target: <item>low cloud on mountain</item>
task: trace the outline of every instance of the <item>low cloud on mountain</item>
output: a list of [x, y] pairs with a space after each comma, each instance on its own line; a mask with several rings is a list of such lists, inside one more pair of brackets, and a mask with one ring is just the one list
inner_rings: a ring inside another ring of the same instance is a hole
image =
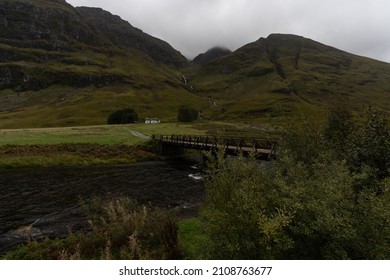
[[267, 36], [271, 33], [288, 33], [301, 35], [350, 52], [390, 62], [390, 38], [388, 34], [390, 1], [386, 0], [325, 0], [318, 1], [306, 0], [209, 0], [114, 0], [67, 0], [73, 6], [97, 6], [119, 15], [144, 31], [168, 42], [186, 56], [192, 58], [214, 46], [224, 46], [233, 50], [245, 44]]

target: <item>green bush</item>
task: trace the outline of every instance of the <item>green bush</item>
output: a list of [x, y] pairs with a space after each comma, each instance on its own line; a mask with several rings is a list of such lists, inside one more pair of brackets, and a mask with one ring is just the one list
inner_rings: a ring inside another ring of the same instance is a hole
[[109, 124], [122, 124], [133, 123], [137, 121], [138, 121], [138, 116], [136, 112], [132, 109], [128, 108], [128, 109], [119, 110], [114, 112], [108, 117], [107, 122]]
[[[389, 145], [388, 128], [379, 115], [370, 109], [362, 123], [347, 114], [333, 115], [323, 127], [306, 121], [302, 126], [286, 132], [277, 161], [261, 165], [257, 160], [243, 158], [231, 159], [224, 157], [223, 150], [216, 156], [211, 156], [209, 166], [210, 177], [206, 184], [206, 201], [202, 213], [209, 242], [208, 258], [218, 259], [390, 259], [390, 209], [389, 178], [388, 169]], [[344, 134], [340, 133], [346, 122], [359, 129]], [[341, 153], [337, 144], [340, 140], [345, 152]], [[343, 141], [342, 137], [347, 137], [348, 141]]]
[[367, 111], [360, 129], [352, 143], [352, 147], [348, 151], [347, 159], [353, 171], [360, 172], [366, 167], [369, 167], [374, 173], [374, 180], [378, 179], [380, 180], [390, 176], [389, 169], [390, 171], [390, 131], [385, 118], [378, 110], [370, 107]]
[[190, 122], [194, 121], [198, 119], [198, 111], [195, 109], [189, 106], [182, 106], [179, 108], [178, 115], [178, 121], [181, 122]]

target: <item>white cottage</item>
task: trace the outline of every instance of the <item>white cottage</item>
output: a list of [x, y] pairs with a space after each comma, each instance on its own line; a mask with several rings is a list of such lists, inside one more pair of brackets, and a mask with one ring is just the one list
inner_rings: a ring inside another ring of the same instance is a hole
[[160, 123], [160, 120], [157, 118], [146, 118], [145, 120], [145, 124], [155, 124]]

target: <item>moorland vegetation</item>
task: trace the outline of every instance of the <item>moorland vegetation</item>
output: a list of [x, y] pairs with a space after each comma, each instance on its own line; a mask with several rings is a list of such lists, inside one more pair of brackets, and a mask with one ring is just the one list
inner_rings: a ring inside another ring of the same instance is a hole
[[5, 256], [10, 259], [86, 259], [109, 259], [113, 258], [144, 259], [190, 258], [195, 259], [389, 259], [390, 213], [390, 175], [390, 130], [382, 114], [376, 109], [368, 108], [363, 118], [358, 117], [343, 103], [329, 111], [327, 122], [320, 124], [309, 119], [304, 120], [284, 133], [277, 159], [270, 164], [260, 163], [253, 158], [238, 157], [233, 159], [225, 157], [222, 150], [209, 156], [208, 169], [210, 176], [206, 182], [206, 195], [204, 205], [198, 217], [179, 221], [175, 217], [175, 213], [168, 210], [139, 206], [127, 198], [114, 198], [103, 203], [99, 198], [98, 209], [89, 213], [93, 222], [91, 231], [73, 234], [66, 239], [56, 240], [47, 240], [42, 243], [32, 242]]

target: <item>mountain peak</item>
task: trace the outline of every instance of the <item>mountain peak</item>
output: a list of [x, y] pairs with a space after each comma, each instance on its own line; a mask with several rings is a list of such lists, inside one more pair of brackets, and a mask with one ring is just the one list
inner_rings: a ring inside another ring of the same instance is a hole
[[268, 116], [278, 116], [293, 115], [299, 112], [317, 112], [327, 106], [335, 95], [347, 96], [355, 104], [372, 104], [388, 110], [389, 106], [380, 100], [388, 99], [390, 64], [355, 55], [301, 36], [289, 34], [272, 34], [265, 38], [261, 38], [238, 49], [232, 53], [210, 62], [202, 67], [191, 79], [198, 95], [218, 97], [220, 104], [224, 104], [224, 111], [218, 113], [221, 119], [239, 114], [243, 118], [258, 118]]
[[208, 63], [213, 60], [231, 53], [232, 52], [228, 49], [224, 47], [214, 47], [210, 49], [207, 52], [200, 54], [194, 58], [193, 62], [197, 64], [202, 66], [207, 64]]

